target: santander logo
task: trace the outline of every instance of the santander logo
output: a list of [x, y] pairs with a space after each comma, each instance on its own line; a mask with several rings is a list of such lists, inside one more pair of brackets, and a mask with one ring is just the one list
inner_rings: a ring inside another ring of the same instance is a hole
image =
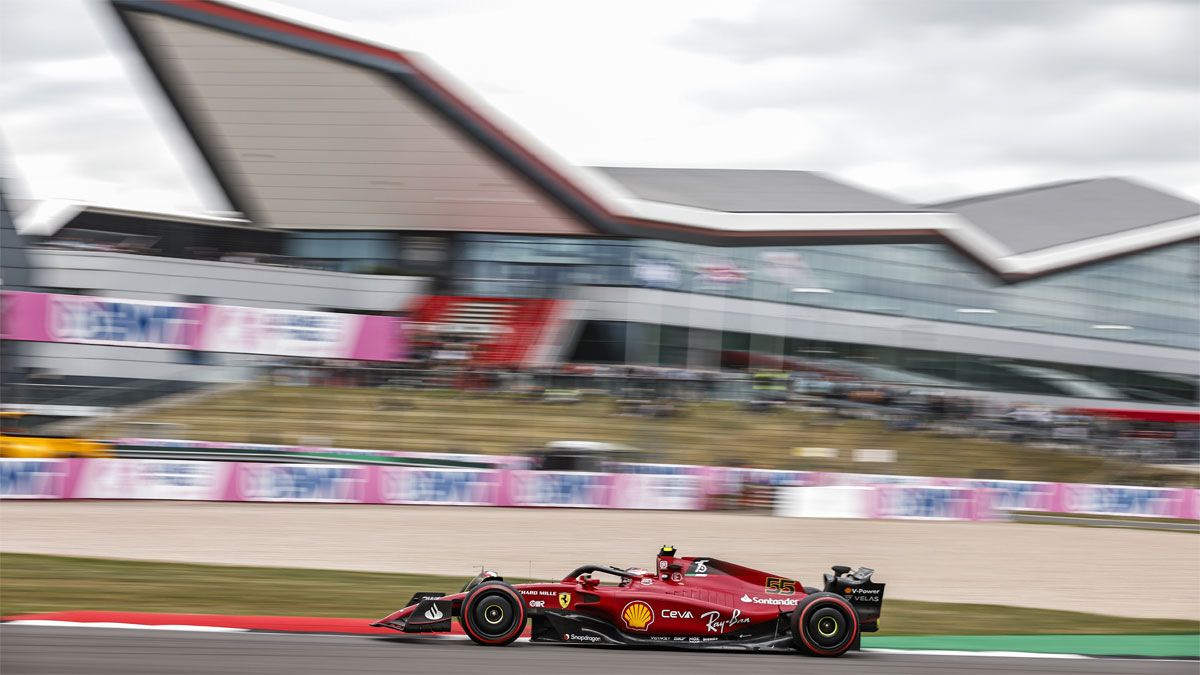
[[742, 603], [776, 606], [794, 606], [798, 604], [798, 599], [788, 597], [780, 598], [770, 598], [754, 597], [745, 594], [739, 599]]

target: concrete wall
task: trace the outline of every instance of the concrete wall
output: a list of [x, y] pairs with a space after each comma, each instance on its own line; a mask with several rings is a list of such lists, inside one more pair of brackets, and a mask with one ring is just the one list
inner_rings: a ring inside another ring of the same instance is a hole
[[83, 290], [91, 294], [134, 299], [180, 301], [188, 297], [201, 296], [209, 303], [260, 307], [313, 310], [330, 309], [383, 312], [407, 308], [412, 298], [425, 291], [425, 278], [354, 274], [258, 264], [179, 259], [104, 252], [35, 249], [28, 252], [36, 285], [43, 290]]

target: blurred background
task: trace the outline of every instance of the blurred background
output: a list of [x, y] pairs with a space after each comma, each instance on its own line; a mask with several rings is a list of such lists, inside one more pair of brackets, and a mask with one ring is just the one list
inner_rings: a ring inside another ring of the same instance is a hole
[[[547, 579], [588, 559], [646, 563], [661, 544], [815, 577], [831, 561], [877, 564], [890, 589], [879, 648], [912, 648], [886, 639], [997, 637], [979, 650], [1024, 651], [1029, 634], [1104, 633], [1053, 652], [1198, 658], [1200, 518], [1200, 59], [1196, 3], [1163, 1], [624, 3], [448, 3], [296, 0], [299, 8], [347, 14], [348, 24], [254, 1], [0, 2], [0, 159], [0, 497], [4, 498], [2, 617], [79, 622], [79, 611], [197, 613], [256, 616], [380, 617], [411, 592], [454, 586], [486, 565]], [[87, 644], [41, 642], [5, 625], [6, 671], [33, 672]], [[141, 635], [106, 651], [105, 672], [154, 669]], [[1171, 572], [1164, 598], [1111, 591], [1141, 583], [1148, 568]], [[202, 649], [231, 660], [248, 653], [213, 641]], [[448, 69], [393, 44], [443, 53]], [[309, 672], [340, 672], [344, 663], [312, 662]], [[197, 645], [159, 653], [172, 661]]]
[[[248, 37], [238, 23], [163, 5], [152, 9], [116, 3], [116, 13], [89, 4], [89, 16], [172, 123], [230, 209], [219, 215], [142, 209], [124, 192], [118, 200], [29, 199], [19, 176], [44, 180], [35, 161], [6, 181], [3, 223], [3, 400], [11, 429], [104, 440], [118, 456], [132, 451], [122, 439], [146, 438], [398, 451], [514, 455], [566, 440], [620, 444], [644, 462], [725, 464], [770, 469], [851, 470], [856, 450], [878, 450], [870, 472], [1151, 484], [1193, 484], [1197, 457], [1200, 256], [1197, 203], [1140, 177], [1074, 176], [926, 203], [815, 170], [579, 166], [556, 156], [419, 54], [392, 52], [392, 66], [372, 61], [374, 46], [336, 51], [314, 33], [299, 50], [280, 35]], [[9, 14], [36, 29], [39, 13], [15, 4]], [[10, 60], [21, 68], [39, 52], [10, 48]], [[13, 161], [19, 170], [31, 139], [20, 136]], [[33, 132], [13, 105], [9, 127]], [[944, 8], [937, 21], [966, 23], [969, 18]]]

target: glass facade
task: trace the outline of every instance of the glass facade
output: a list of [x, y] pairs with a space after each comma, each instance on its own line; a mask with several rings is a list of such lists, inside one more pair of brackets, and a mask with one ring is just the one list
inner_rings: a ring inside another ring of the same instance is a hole
[[285, 254], [307, 266], [349, 273], [405, 275], [431, 275], [444, 268], [450, 239], [443, 235], [422, 236], [386, 231], [294, 231], [288, 233], [284, 243]]
[[726, 369], [779, 368], [781, 355], [786, 355], [791, 367], [800, 370], [827, 370], [870, 381], [909, 386], [943, 389], [982, 389], [1024, 394], [1135, 401], [1160, 404], [1195, 405], [1200, 399], [1200, 380], [1193, 376], [1141, 372], [1105, 367], [1044, 362], [922, 349], [910, 346], [884, 346], [760, 335], [732, 330], [718, 331], [685, 327], [611, 321], [587, 321], [570, 360], [583, 363], [640, 364], [673, 367], [719, 367]]
[[395, 271], [395, 264], [399, 251], [398, 237], [395, 232], [377, 231], [356, 231], [352, 232], [336, 231], [297, 231], [289, 234], [286, 244], [286, 255], [305, 259], [317, 266], [338, 271], [357, 273], [387, 273]]
[[828, 308], [1200, 350], [1200, 246], [1190, 241], [1015, 284], [1006, 284], [947, 246], [936, 244], [857, 245], [793, 247], [711, 247], [663, 241], [469, 235], [462, 238], [453, 274], [461, 294], [510, 296], [550, 296], [573, 284], [630, 286], [816, 306]]

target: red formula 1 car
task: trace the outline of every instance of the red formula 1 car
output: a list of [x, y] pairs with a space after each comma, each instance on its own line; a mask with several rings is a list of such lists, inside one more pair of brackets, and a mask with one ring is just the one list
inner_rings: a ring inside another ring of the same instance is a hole
[[[752, 650], [795, 650], [816, 656], [838, 656], [858, 646], [861, 633], [877, 631], [885, 585], [871, 581], [873, 570], [834, 566], [824, 577], [824, 589], [801, 586], [796, 580], [712, 558], [676, 556], [674, 547], [663, 547], [657, 557], [655, 571], [599, 565], [582, 565], [557, 582], [510, 585], [492, 572], [481, 573], [456, 594], [416, 593], [405, 607], [373, 624], [408, 633], [450, 632], [452, 617], [458, 617], [464, 632], [479, 645], [509, 645], [523, 633], [527, 621], [532, 621], [531, 638], [534, 642], [697, 648], [734, 648]], [[594, 574], [614, 576], [618, 583], [602, 583]]]

